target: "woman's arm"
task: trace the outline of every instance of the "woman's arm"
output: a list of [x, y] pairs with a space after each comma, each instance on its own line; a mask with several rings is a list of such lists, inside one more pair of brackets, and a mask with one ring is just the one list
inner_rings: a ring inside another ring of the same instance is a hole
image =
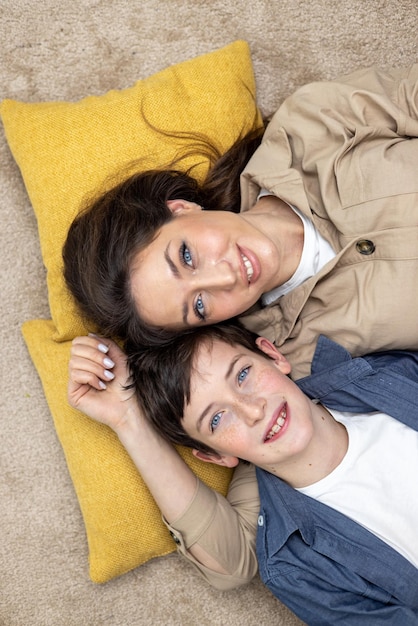
[[[132, 391], [124, 389], [129, 377], [125, 355], [113, 341], [91, 335], [86, 337], [78, 337], [73, 341], [69, 366], [68, 400], [71, 405], [97, 421], [107, 425], [115, 432], [146, 483], [179, 546], [179, 550], [200, 570], [210, 583], [221, 588], [230, 588], [249, 581], [256, 572], [257, 568], [254, 546], [256, 513], [252, 513], [248, 522], [248, 492], [252, 503], [255, 495], [254, 511], [258, 510], [258, 493], [254, 472], [252, 478], [238, 479], [238, 485], [231, 484], [232, 504], [202, 484], [172, 446], [157, 435], [140, 411]], [[251, 487], [239, 488], [240, 483]], [[244, 490], [244, 496], [238, 494]]]

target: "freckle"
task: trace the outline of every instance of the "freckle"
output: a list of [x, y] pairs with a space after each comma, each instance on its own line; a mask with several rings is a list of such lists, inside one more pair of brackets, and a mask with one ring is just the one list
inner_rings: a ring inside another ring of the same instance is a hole
[[321, 418], [324, 422], [325, 421], [325, 417], [323, 416], [321, 416]]
[[312, 465], [312, 463], [309, 463], [310, 468]]

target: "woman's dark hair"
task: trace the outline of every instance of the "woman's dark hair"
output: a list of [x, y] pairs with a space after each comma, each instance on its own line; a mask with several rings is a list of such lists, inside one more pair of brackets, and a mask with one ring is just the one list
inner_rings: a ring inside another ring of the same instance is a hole
[[[139, 344], [157, 345], [170, 339], [174, 333], [145, 323], [140, 319], [130, 288], [131, 265], [134, 257], [151, 243], [163, 225], [173, 219], [166, 202], [171, 199], [181, 199], [196, 203], [209, 210], [213, 209], [240, 212], [239, 177], [249, 159], [260, 143], [264, 126], [238, 139], [225, 154], [221, 155], [215, 146], [200, 136], [187, 136], [195, 138], [195, 147], [188, 148], [187, 153], [177, 159], [170, 168], [137, 173], [110, 189], [80, 212], [71, 225], [63, 248], [64, 276], [67, 286], [74, 297], [86, 319], [92, 322], [105, 334], [125, 340], [129, 338]], [[210, 160], [211, 166], [203, 183], [199, 184], [192, 175], [193, 167], [184, 172], [175, 166], [185, 158], [197, 153]]]
[[134, 390], [139, 405], [153, 427], [163, 438], [171, 443], [186, 446], [208, 453], [216, 453], [213, 449], [189, 436], [183, 428], [184, 407], [190, 402], [191, 392], [190, 387], [192, 374], [197, 371], [195, 367], [195, 359], [202, 344], [206, 343], [210, 346], [216, 340], [222, 341], [228, 344], [244, 347], [253, 352], [264, 354], [256, 344], [257, 335], [245, 328], [239, 321], [234, 319], [223, 323], [195, 328], [189, 333], [178, 335], [165, 345], [157, 347], [137, 347], [128, 342], [126, 348], [131, 378], [128, 387]]

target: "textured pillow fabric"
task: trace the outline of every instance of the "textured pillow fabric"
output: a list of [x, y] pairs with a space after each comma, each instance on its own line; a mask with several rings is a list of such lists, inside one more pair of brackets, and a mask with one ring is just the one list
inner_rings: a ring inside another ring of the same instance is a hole
[[[71, 342], [57, 342], [52, 339], [55, 329], [51, 320], [32, 320], [24, 324], [23, 333], [32, 359], [41, 377], [45, 393], [54, 421], [57, 433], [63, 447], [67, 463], [76, 491], [85, 524], [89, 549], [90, 578], [95, 582], [101, 583], [127, 572], [152, 558], [165, 555], [175, 550], [175, 544], [162, 520], [158, 507], [129, 457], [111, 429], [96, 422], [69, 406], [66, 401], [67, 371]], [[211, 487], [225, 494], [231, 477], [230, 470], [198, 461], [189, 449], [178, 447], [179, 452], [197, 475]], [[156, 462], [164, 462], [163, 458]]]
[[[181, 144], [154, 129], [170, 132], [202, 132], [217, 142], [222, 149], [227, 149], [243, 129], [248, 131], [257, 121], [254, 79], [247, 42], [237, 41], [219, 50], [168, 68], [124, 90], [111, 92], [99, 97], [90, 96], [76, 103], [59, 102], [31, 103], [3, 100], [0, 110], [9, 147], [21, 171], [26, 188], [37, 218], [43, 260], [46, 267], [50, 310], [56, 329], [54, 340], [67, 340], [85, 332], [77, 312], [64, 286], [61, 253], [67, 230], [84, 199], [114, 183], [118, 172], [126, 173], [128, 167], [140, 159], [138, 170], [167, 164], [177, 155]], [[204, 172], [204, 165], [197, 171]]]
[[[262, 122], [255, 103], [255, 86], [248, 44], [239, 40], [219, 50], [168, 68], [125, 89], [71, 103], [62, 102], [28, 103], [6, 100], [1, 103], [0, 111], [10, 149], [19, 167], [37, 218], [43, 260], [47, 269], [48, 291], [52, 320], [35, 320], [24, 323], [23, 332], [30, 354], [41, 379], [83, 515], [89, 547], [90, 577], [95, 582], [105, 582], [134, 568], [150, 559], [174, 551], [175, 545], [162, 521], [158, 508], [128, 456], [111, 430], [92, 421], [68, 405], [66, 392], [70, 339], [87, 332], [65, 287], [62, 275], [61, 250], [68, 227], [84, 199], [114, 183], [119, 172], [127, 173], [134, 161], [137, 170], [166, 164], [177, 155], [180, 145], [148, 126], [143, 116], [156, 128], [167, 131], [195, 131], [207, 135], [223, 149], [227, 149], [239, 134]], [[206, 483], [225, 494], [231, 475], [228, 469], [197, 462], [188, 450], [180, 449], [181, 454]], [[199, 171], [204, 174], [204, 163]]]

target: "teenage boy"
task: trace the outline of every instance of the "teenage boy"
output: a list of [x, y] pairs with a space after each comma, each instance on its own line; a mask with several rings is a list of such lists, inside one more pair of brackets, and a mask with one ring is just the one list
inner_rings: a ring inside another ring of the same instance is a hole
[[[138, 401], [160, 435], [171, 442], [192, 447], [196, 456], [204, 461], [235, 467], [241, 459], [255, 464], [261, 504], [258, 518], [257, 553], [261, 578], [274, 594], [308, 624], [418, 625], [418, 492], [415, 483], [418, 472], [418, 392], [417, 362], [415, 353], [375, 355], [382, 367], [373, 368], [367, 359], [351, 359], [343, 349], [341, 360], [340, 347], [322, 337], [313, 366], [314, 375], [295, 384], [289, 377], [290, 364], [269, 341], [232, 324], [201, 328], [161, 349], [130, 354], [130, 366]], [[350, 405], [356, 413], [342, 413], [307, 398], [304, 388], [314, 397], [329, 397], [329, 405]], [[324, 366], [324, 358], [335, 362], [335, 367]]]

